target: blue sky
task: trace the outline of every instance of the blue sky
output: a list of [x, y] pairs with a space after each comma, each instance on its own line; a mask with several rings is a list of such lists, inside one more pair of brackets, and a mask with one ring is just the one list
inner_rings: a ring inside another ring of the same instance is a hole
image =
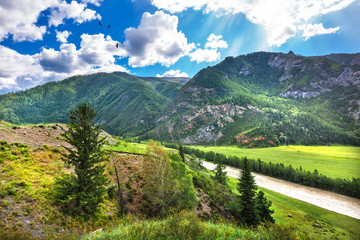
[[201, 69], [218, 63], [228, 56], [236, 56], [257, 51], [287, 52], [291, 50], [295, 53], [306, 56], [324, 55], [331, 53], [353, 53], [360, 52], [360, 0], [261, 0], [257, 1], [245, 0], [72, 0], [0, 0], [0, 93], [22, 90], [51, 81], [58, 81], [73, 75], [100, 72], [124, 71], [139, 76], [193, 76]]

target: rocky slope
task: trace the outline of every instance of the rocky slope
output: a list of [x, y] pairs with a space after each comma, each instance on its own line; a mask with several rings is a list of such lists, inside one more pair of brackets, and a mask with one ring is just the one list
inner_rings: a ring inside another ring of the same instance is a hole
[[158, 126], [147, 135], [165, 141], [182, 142], [188, 144], [242, 144], [245, 139], [249, 146], [277, 145], [283, 142], [306, 144], [345, 143], [358, 144], [359, 135], [358, 126], [360, 111], [360, 64], [344, 65], [324, 57], [304, 57], [293, 54], [259, 52], [234, 58], [229, 57], [219, 64], [202, 70], [183, 87], [175, 99], [156, 120]]

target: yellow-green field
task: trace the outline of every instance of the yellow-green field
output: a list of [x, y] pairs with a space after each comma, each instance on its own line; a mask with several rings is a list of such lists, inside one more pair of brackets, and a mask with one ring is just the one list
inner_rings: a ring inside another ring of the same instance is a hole
[[257, 148], [249, 149], [233, 147], [204, 147], [194, 146], [194, 147], [204, 151], [212, 151], [230, 156], [229, 155], [241, 157], [246, 156], [249, 158], [256, 159], [260, 158], [262, 161], [276, 163], [282, 163], [285, 165], [291, 165], [295, 168], [299, 168], [301, 165], [304, 170], [312, 171], [316, 169], [322, 174], [327, 175], [333, 178], [351, 178], [353, 177], [360, 178], [360, 147], [342, 146], [285, 146], [270, 148]]

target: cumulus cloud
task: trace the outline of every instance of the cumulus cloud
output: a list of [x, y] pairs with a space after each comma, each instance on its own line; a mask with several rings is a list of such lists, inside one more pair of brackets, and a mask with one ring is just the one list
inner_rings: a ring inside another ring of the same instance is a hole
[[184, 72], [182, 72], [179, 70], [170, 70], [161, 75], [159, 74], [156, 75], [156, 77], [181, 77], [188, 78], [188, 74]]
[[189, 54], [190, 60], [192, 61], [196, 61], [197, 63], [204, 62], [212, 62], [216, 61], [220, 59], [220, 53], [216, 50], [218, 49], [198, 49], [193, 52]]
[[61, 32], [62, 31], [57, 31], [56, 29], [56, 37], [57, 41], [64, 43], [68, 42], [67, 41], [67, 39], [71, 33], [72, 32], [70, 32], [66, 30]]
[[205, 49], [201, 49], [199, 48], [192, 52], [188, 54], [190, 58], [190, 61], [196, 61], [197, 63], [204, 62], [213, 62], [219, 60], [221, 55], [218, 51], [219, 48], [227, 48], [228, 46], [227, 42], [223, 40], [221, 40], [222, 36], [223, 35], [216, 35], [212, 33], [207, 39], [207, 41], [205, 45]]
[[115, 56], [122, 57], [126, 56], [126, 51], [122, 48], [116, 48], [116, 41], [113, 41], [109, 35], [105, 38], [103, 34], [90, 35], [84, 33], [81, 37], [80, 49], [78, 51], [73, 43], [64, 43], [60, 45], [60, 50], [58, 51], [51, 49], [43, 49], [40, 53], [35, 55], [41, 65], [45, 71], [49, 71], [61, 73], [75, 74], [82, 71], [81, 69], [85, 69], [85, 71], [93, 67], [108, 66], [115, 63]]
[[89, 74], [99, 72], [112, 72], [116, 71], [129, 72], [126, 68], [116, 64], [116, 59], [127, 55], [126, 51], [122, 48], [116, 48], [116, 41], [113, 41], [110, 36], [106, 37], [102, 34], [93, 35], [83, 34], [79, 50], [73, 43], [62, 43], [59, 50], [49, 49], [44, 48], [40, 53], [32, 55], [24, 55], [6, 47], [0, 45], [0, 93], [28, 88], [49, 81], [60, 80], [73, 75], [84, 74]]
[[92, 4], [96, 6], [100, 6], [102, 1], [104, 0], [82, 0], [83, 3], [88, 3]]
[[13, 39], [16, 41], [30, 41], [41, 40], [46, 31], [46, 26], [36, 26], [35, 23], [37, 22], [40, 12], [45, 10], [58, 4], [57, 0], [34, 0], [30, 1], [16, 0], [12, 0], [10, 1], [0, 1], [0, 41], [4, 40], [4, 39], [9, 37], [9, 34], [14, 34]]
[[227, 48], [228, 46], [227, 42], [223, 40], [221, 40], [222, 36], [223, 35], [219, 35], [217, 36], [213, 33], [208, 37], [207, 42], [205, 46], [207, 48], [214, 48], [212, 49], [221, 48]]
[[333, 33], [337, 32], [340, 28], [341, 27], [331, 28], [325, 29], [322, 23], [318, 24], [308, 24], [300, 26], [299, 29], [303, 30], [303, 35], [302, 35], [305, 39], [305, 40], [309, 39], [309, 38], [317, 35]]
[[194, 48], [194, 43], [188, 44], [187, 39], [183, 33], [177, 30], [178, 24], [178, 19], [176, 16], [172, 16], [161, 11], [158, 11], [153, 14], [146, 12], [142, 15], [141, 24], [136, 28], [129, 28], [125, 30], [126, 40], [124, 45], [129, 55], [129, 64], [133, 67], [141, 67], [158, 63], [167, 66], [171, 65], [178, 61], [178, 59], [187, 54]]
[[[191, 1], [185, 0], [151, 0], [152, 4], [158, 8], [166, 10], [172, 13], [180, 12], [190, 8], [197, 10], [202, 9], [205, 13], [216, 12], [220, 14], [234, 14], [243, 13], [247, 19], [256, 24], [263, 26], [267, 33], [267, 41], [269, 46], [279, 46], [283, 44], [290, 38], [296, 35], [297, 31], [302, 30], [298, 27], [309, 24], [312, 25], [315, 18], [331, 12], [338, 11], [345, 8], [356, 0], [290, 0], [286, 1], [280, 0], [265, 0], [261, 1], [239, 0], [195, 0]], [[326, 31], [312, 31], [315, 35], [319, 34], [332, 33], [336, 32], [337, 27], [331, 28]], [[303, 36], [306, 38], [306, 34]]]
[[74, 19], [75, 22], [80, 23], [97, 19], [101, 19], [101, 16], [93, 10], [87, 8], [87, 3], [91, 3], [97, 6], [100, 4], [101, 0], [83, 0], [84, 3], [80, 3], [73, 1], [69, 4], [62, 0], [10, 0], [6, 1], [0, 1], [0, 42], [12, 35], [14, 41], [31, 41], [42, 40], [47, 28], [46, 26], [38, 26], [36, 25], [41, 12], [50, 9], [51, 11], [49, 22], [49, 26], [57, 26], [63, 23], [63, 19]]
[[44, 71], [33, 55], [24, 55], [6, 47], [0, 45], [0, 93], [4, 93], [10, 91], [14, 91], [28, 88], [50, 80], [58, 80], [66, 77], [66, 75], [57, 73]]
[[57, 7], [52, 10], [49, 19], [49, 26], [50, 26], [54, 25], [55, 27], [61, 24], [63, 24], [64, 19], [72, 19], [76, 22], [80, 24], [84, 22], [93, 20], [97, 19], [101, 20], [101, 16], [93, 10], [86, 8], [87, 6], [86, 4], [80, 3], [73, 1], [69, 4], [64, 1], [57, 5]]

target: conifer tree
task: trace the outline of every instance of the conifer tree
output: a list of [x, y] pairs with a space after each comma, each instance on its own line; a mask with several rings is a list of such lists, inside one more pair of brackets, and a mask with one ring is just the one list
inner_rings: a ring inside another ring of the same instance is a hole
[[243, 161], [243, 165], [241, 171], [239, 180], [237, 188], [240, 194], [239, 197], [239, 202], [241, 210], [240, 209], [241, 221], [248, 226], [254, 226], [258, 225], [259, 221], [259, 216], [256, 207], [256, 187], [254, 178], [251, 174], [251, 166], [249, 160], [245, 157]]
[[102, 163], [107, 160], [105, 153], [100, 149], [105, 143], [105, 138], [100, 138], [101, 128], [95, 124], [94, 118], [98, 115], [90, 106], [85, 104], [78, 105], [76, 109], [70, 111], [70, 124], [67, 125], [68, 129], [63, 134], [65, 141], [69, 143], [72, 147], [66, 147], [67, 153], [62, 154], [62, 159], [65, 163], [74, 167], [74, 173], [64, 174], [56, 180], [55, 193], [57, 200], [62, 204], [64, 209], [74, 214], [87, 216], [95, 214], [98, 210], [98, 206], [103, 200], [103, 196], [106, 190], [105, 186], [109, 183], [104, 171], [105, 167]]
[[272, 202], [266, 198], [264, 193], [263, 191], [259, 191], [257, 195], [257, 208], [256, 206], [259, 215], [260, 221], [267, 222], [272, 222], [274, 223], [275, 221], [271, 215], [273, 212], [274, 214], [274, 210], [271, 210], [270, 207], [272, 204]]

